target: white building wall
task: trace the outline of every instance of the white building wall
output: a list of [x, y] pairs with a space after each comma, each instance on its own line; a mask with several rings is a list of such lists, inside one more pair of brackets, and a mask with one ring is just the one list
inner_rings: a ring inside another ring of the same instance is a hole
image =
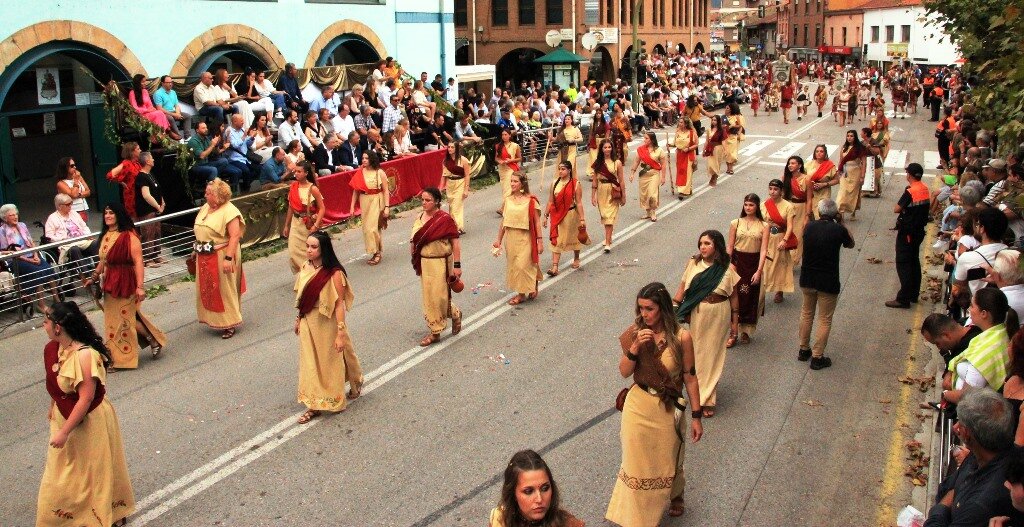
[[[922, 5], [909, 7], [872, 10], [866, 11], [864, 15], [863, 40], [868, 49], [866, 59], [873, 62], [892, 62], [891, 58], [887, 55], [886, 26], [894, 26], [895, 33], [893, 42], [902, 42], [901, 26], [910, 25], [910, 38], [908, 43], [908, 60], [915, 63], [933, 65], [952, 65], [960, 56], [956, 47], [935, 21], [934, 17], [929, 17]], [[872, 26], [879, 26], [879, 42], [872, 42]]]
[[[262, 2], [231, 0], [176, 0], [171, 2], [151, 0], [34, 0], [30, 2], [4, 1], [3, 20], [0, 24], [0, 40], [36, 23], [54, 20], [70, 20], [84, 22], [104, 29], [122, 41], [139, 59], [151, 76], [169, 72], [174, 62], [189, 43], [212, 27], [223, 24], [242, 24], [256, 29], [276, 45], [286, 60], [302, 67], [315, 39], [332, 23], [346, 19], [356, 20], [371, 27], [386, 48], [386, 53], [403, 63], [408, 71], [439, 73], [454, 70], [454, 51], [453, 0], [384, 0], [379, 4], [353, 3], [308, 3], [304, 0], [281, 0]], [[433, 13], [432, 22], [429, 16], [410, 23], [397, 23], [415, 16], [407, 13]], [[438, 18], [446, 21], [443, 46]]]

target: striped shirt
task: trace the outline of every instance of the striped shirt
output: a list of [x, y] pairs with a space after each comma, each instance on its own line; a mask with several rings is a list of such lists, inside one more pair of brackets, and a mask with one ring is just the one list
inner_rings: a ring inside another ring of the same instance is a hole
[[1002, 386], [1006, 377], [1008, 360], [1009, 362], [1008, 349], [1009, 339], [1006, 331], [1005, 324], [998, 324], [984, 331], [972, 339], [966, 349], [950, 361], [948, 369], [953, 375], [952, 380], [955, 386], [958, 375], [956, 365], [963, 361], [967, 361], [983, 375], [991, 388], [998, 391]]

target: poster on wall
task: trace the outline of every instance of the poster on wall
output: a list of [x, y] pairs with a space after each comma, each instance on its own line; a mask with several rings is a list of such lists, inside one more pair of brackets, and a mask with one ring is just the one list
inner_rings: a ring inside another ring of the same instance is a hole
[[37, 68], [36, 71], [38, 102], [39, 105], [47, 105], [60, 104], [60, 89], [58, 68]]

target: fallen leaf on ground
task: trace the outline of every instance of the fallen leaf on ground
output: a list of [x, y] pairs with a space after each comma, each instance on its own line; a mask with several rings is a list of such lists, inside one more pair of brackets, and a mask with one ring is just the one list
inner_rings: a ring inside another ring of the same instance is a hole
[[825, 406], [825, 404], [820, 401], [811, 399], [812, 400], [809, 400], [801, 401], [805, 404], [812, 407], [816, 407]]
[[882, 260], [878, 258], [874, 257], [870, 257], [865, 260], [873, 264], [878, 264], [882, 263]]

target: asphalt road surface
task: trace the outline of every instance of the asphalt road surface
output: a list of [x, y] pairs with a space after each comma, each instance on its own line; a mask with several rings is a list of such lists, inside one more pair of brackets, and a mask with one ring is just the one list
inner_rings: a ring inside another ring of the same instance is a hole
[[[809, 158], [815, 144], [840, 145], [845, 134], [829, 116], [783, 124], [780, 114], [754, 117], [744, 108], [749, 128], [735, 175], [722, 177], [717, 188], [709, 189], [702, 159], [693, 196], [680, 203], [664, 187], [658, 223], [642, 221], [634, 186], [620, 215], [613, 252], [602, 255], [599, 242], [585, 249], [582, 269], [571, 271], [564, 257], [560, 276], [543, 280], [539, 299], [513, 308], [504, 287], [505, 263], [489, 251], [498, 229], [498, 187], [474, 192], [467, 201], [467, 235], [463, 237], [464, 292], [455, 298], [465, 314], [463, 334], [424, 349], [416, 345], [427, 330], [421, 313], [419, 282], [410, 265], [407, 242], [414, 213], [406, 212], [385, 231], [383, 264], [367, 267], [358, 228], [336, 236], [335, 247], [346, 266], [357, 299], [347, 321], [367, 379], [364, 395], [341, 414], [322, 417], [305, 426], [294, 423], [305, 407], [296, 402], [297, 342], [293, 332], [293, 279], [283, 253], [245, 264], [250, 288], [243, 301], [244, 326], [231, 341], [195, 322], [193, 284], [181, 283], [143, 307], [171, 339], [159, 361], [142, 356], [139, 369], [109, 375], [107, 392], [119, 415], [138, 507], [130, 526], [283, 525], [481, 526], [498, 499], [502, 471], [513, 452], [527, 447], [540, 451], [551, 466], [567, 508], [592, 526], [608, 524], [603, 518], [620, 462], [619, 415], [612, 406], [616, 392], [628, 383], [618, 375], [618, 333], [632, 321], [635, 292], [650, 281], [662, 281], [674, 290], [701, 231], [712, 227], [726, 232], [748, 192], [767, 196], [767, 181], [780, 176], [790, 151]], [[882, 307], [898, 288], [893, 262], [893, 205], [905, 185], [903, 167], [914, 160], [933, 170], [938, 156], [925, 114], [892, 120], [893, 140], [882, 199], [867, 199], [852, 228], [858, 245], [841, 255], [842, 290], [828, 349], [834, 367], [816, 372], [796, 360], [800, 295], [790, 293], [780, 305], [770, 303], [751, 344], [730, 349], [719, 391], [718, 416], [704, 420], [705, 438], [686, 448], [686, 514], [663, 525], [721, 526], [890, 525], [911, 494], [905, 477], [903, 443], [921, 425], [913, 418], [920, 394], [897, 382], [895, 377], [920, 370], [932, 355], [913, 331], [932, 304], [901, 311]], [[41, 353], [46, 337], [41, 328], [1, 341], [8, 371], [0, 379], [0, 486], [0, 525], [31, 526], [49, 435]], [[585, 201], [592, 236], [598, 239], [596, 210]], [[540, 265], [546, 270], [551, 256], [546, 249]]]

